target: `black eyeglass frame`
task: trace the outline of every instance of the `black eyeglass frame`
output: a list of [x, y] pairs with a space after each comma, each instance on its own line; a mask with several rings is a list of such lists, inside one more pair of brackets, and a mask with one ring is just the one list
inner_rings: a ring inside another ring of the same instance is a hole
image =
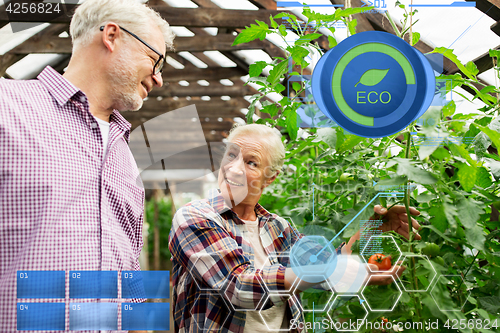
[[[162, 73], [165, 60], [165, 56], [156, 50], [146, 42], [135, 34], [124, 28], [120, 26], [118, 27], [123, 30], [135, 38], [146, 46], [158, 55], [159, 55], [159, 58], [154, 65], [153, 70], [153, 75], [157, 75], [158, 73]], [[161, 66], [157, 72], [156, 69], [158, 65], [163, 59]], [[100, 31], [104, 31], [104, 26], [100, 26]]]

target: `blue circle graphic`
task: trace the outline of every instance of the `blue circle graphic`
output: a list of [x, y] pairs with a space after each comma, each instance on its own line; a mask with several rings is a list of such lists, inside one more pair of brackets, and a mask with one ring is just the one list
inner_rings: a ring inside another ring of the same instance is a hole
[[391, 135], [402, 130], [412, 122], [425, 113], [434, 98], [435, 78], [431, 65], [420, 52], [401, 39], [389, 33], [373, 31], [356, 34], [346, 39], [325, 54], [316, 65], [312, 76], [311, 87], [315, 102], [323, 113], [347, 131], [360, 136], [376, 138]]
[[[368, 52], [358, 56], [350, 62], [342, 74], [342, 93], [348, 105], [357, 112], [366, 116], [378, 118], [389, 115], [402, 103], [406, 94], [406, 81], [404, 72], [400, 65], [393, 58], [388, 55], [374, 52]], [[362, 83], [362, 78], [370, 74], [375, 69], [380, 75], [381, 81], [374, 85], [367, 85]]]

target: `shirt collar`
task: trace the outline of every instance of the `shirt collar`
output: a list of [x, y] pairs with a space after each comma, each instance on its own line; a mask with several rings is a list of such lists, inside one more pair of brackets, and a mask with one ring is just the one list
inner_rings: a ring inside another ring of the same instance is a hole
[[[208, 200], [210, 205], [215, 209], [215, 211], [221, 214], [225, 213], [229, 211], [233, 214], [236, 218], [237, 216], [229, 207], [221, 194], [219, 189], [215, 189], [210, 192]], [[272, 218], [272, 214], [270, 213], [263, 207], [258, 203], [257, 203], [254, 210], [255, 210], [256, 214], [262, 223], [262, 217], [264, 217], [264, 223], [271, 218]], [[238, 221], [242, 219], [237, 218]]]
[[45, 86], [49, 92], [58, 103], [61, 106], [65, 105], [69, 100], [73, 96], [81, 90], [76, 87], [50, 66], [48, 66], [36, 77], [40, 82], [45, 85]]
[[[38, 76], [37, 78], [41, 83], [45, 85], [49, 92], [58, 103], [60, 106], [64, 106], [75, 94], [85, 95], [81, 90], [77, 88], [70, 82], [50, 66], [47, 66]], [[129, 137], [131, 128], [131, 124], [116, 110], [114, 110], [110, 117], [110, 122], [114, 122], [117, 126], [124, 134], [124, 138], [129, 142]]]
[[131, 127], [131, 123], [128, 122], [117, 110], [113, 110], [113, 112], [110, 116], [110, 122], [114, 122], [123, 133], [124, 137], [125, 138], [127, 142], [129, 142], [129, 138]]

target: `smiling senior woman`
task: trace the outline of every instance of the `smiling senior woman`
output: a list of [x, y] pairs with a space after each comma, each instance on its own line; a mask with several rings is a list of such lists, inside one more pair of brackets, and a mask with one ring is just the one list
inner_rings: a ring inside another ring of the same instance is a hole
[[[225, 332], [264, 332], [283, 329], [288, 331], [292, 320], [304, 321], [297, 297], [291, 297], [292, 293], [297, 293], [316, 284], [301, 282], [292, 287], [296, 277], [288, 263], [287, 254], [302, 235], [284, 219], [267, 211], [258, 202], [263, 190], [273, 182], [279, 174], [285, 157], [285, 150], [278, 131], [263, 125], [251, 124], [233, 128], [229, 136], [218, 177], [219, 189], [210, 198], [191, 202], [178, 210], [175, 214], [169, 239], [169, 249], [172, 254], [173, 298], [174, 327], [176, 332], [220, 331]], [[394, 230], [407, 237], [408, 219], [403, 212], [405, 207], [395, 206], [389, 211], [377, 205], [374, 212], [385, 216], [386, 222], [382, 225], [381, 231]], [[359, 232], [346, 244], [342, 244], [337, 253], [349, 254], [353, 241], [359, 238]], [[389, 275], [371, 277], [370, 282], [377, 284], [388, 284], [392, 279]], [[412, 218], [412, 227], [419, 228], [418, 223]], [[404, 268], [400, 268], [393, 274], [401, 274]], [[418, 211], [412, 209], [411, 213], [417, 215]]]

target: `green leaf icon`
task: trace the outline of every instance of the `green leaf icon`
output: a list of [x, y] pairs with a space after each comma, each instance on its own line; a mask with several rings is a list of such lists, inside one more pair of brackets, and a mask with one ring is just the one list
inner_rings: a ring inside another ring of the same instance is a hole
[[355, 87], [360, 83], [366, 86], [374, 86], [381, 82], [385, 77], [390, 69], [381, 70], [379, 69], [370, 69], [365, 72], [361, 77], [359, 82], [355, 85]]

